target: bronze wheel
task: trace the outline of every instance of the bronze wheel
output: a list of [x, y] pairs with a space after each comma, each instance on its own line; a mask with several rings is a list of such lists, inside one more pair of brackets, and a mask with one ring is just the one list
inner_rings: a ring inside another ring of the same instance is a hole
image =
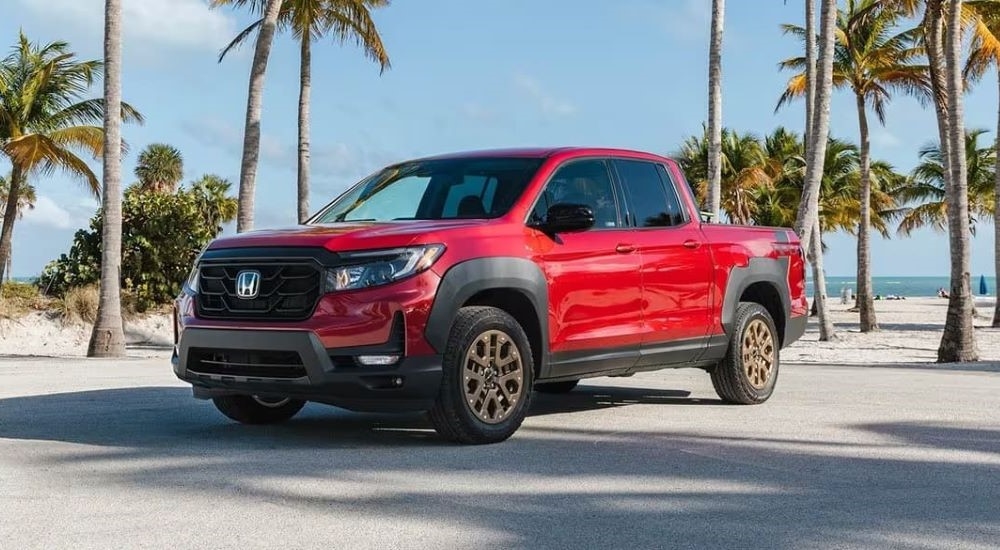
[[500, 330], [488, 330], [474, 340], [467, 351], [464, 364], [463, 383], [466, 402], [472, 414], [487, 424], [496, 424], [504, 421], [517, 409], [517, 405], [522, 396], [524, 373], [521, 356], [517, 346], [508, 334]]
[[446, 439], [466, 444], [485, 444], [499, 442], [511, 437], [525, 419], [532, 396], [534, 366], [531, 345], [522, 327], [511, 315], [502, 309], [486, 306], [468, 306], [459, 309], [452, 327], [442, 360], [442, 378], [438, 395], [433, 406], [429, 411], [429, 417], [436, 430]]
[[741, 352], [744, 371], [748, 381], [755, 389], [763, 389], [769, 381], [775, 357], [775, 346], [771, 330], [761, 318], [755, 318], [748, 324], [743, 334]]
[[781, 336], [768, 309], [761, 304], [749, 302], [741, 302], [737, 307], [733, 319], [730, 340], [726, 355], [710, 372], [713, 386], [719, 396], [724, 402], [738, 404], [759, 404], [769, 399], [773, 392], [779, 373], [780, 361], [779, 357]]

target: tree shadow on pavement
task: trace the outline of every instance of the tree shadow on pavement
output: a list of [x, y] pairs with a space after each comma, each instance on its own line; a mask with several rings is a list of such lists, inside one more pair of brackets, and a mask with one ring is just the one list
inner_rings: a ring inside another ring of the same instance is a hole
[[[672, 428], [669, 412], [676, 403], [694, 403], [679, 392], [583, 386], [568, 396], [539, 396], [538, 410], [512, 439], [500, 445], [465, 447], [442, 443], [419, 415], [356, 414], [312, 405], [300, 417], [280, 426], [240, 426], [223, 419], [210, 404], [192, 400], [188, 389], [177, 387], [143, 387], [0, 399], [0, 439], [63, 442], [85, 445], [35, 454], [32, 465], [148, 491], [188, 491], [222, 499], [242, 499], [248, 506], [264, 501], [323, 514], [333, 523], [350, 514], [406, 519], [468, 532], [503, 533], [506, 547], [662, 547], [666, 546], [721, 547], [893, 546], [907, 537], [933, 536], [934, 544], [954, 547], [966, 543], [990, 544], [1000, 532], [995, 504], [1000, 496], [1000, 436], [997, 431], [912, 423], [845, 425], [837, 441], [790, 437], [728, 437]], [[606, 403], [665, 405], [655, 429], [580, 428], [580, 421], [557, 424], [543, 415], [604, 408]], [[703, 414], [728, 414], [732, 407], [705, 408]]]

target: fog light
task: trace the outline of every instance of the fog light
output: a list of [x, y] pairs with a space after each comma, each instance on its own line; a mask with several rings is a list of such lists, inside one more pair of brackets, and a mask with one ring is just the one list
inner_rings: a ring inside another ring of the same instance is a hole
[[369, 356], [358, 356], [357, 361], [364, 366], [385, 366], [392, 365], [399, 361], [400, 356], [396, 355], [371, 355]]

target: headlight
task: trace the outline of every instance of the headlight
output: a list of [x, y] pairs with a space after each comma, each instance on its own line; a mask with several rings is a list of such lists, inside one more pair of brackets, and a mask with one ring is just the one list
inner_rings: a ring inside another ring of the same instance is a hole
[[342, 267], [328, 268], [325, 274], [324, 291], [328, 292], [366, 288], [390, 283], [419, 273], [431, 267], [446, 248], [442, 245], [425, 245], [412, 247], [383, 250], [343, 253], [341, 257], [349, 264]]
[[208, 248], [210, 244], [206, 244], [198, 254], [193, 262], [193, 266], [183, 286], [188, 289], [192, 294], [196, 294], [198, 291], [199, 267], [200, 259]]
[[199, 269], [197, 261], [193, 267], [186, 280], [184, 286], [193, 294], [198, 292]]

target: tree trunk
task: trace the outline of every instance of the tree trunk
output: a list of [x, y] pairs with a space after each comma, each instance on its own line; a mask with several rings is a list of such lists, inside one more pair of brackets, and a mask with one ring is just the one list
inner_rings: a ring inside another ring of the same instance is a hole
[[261, 131], [261, 117], [265, 75], [271, 47], [281, 6], [283, 0], [268, 0], [256, 44], [249, 82], [238, 201], [237, 232], [252, 230], [254, 221], [254, 208], [255, 180], [258, 166]]
[[837, 10], [837, 0], [822, 0], [821, 9], [820, 48], [816, 72], [814, 112], [809, 125], [809, 135], [807, 139], [811, 146], [807, 151], [806, 175], [795, 226], [804, 250], [811, 250], [812, 229], [818, 216], [819, 194], [829, 133], [830, 100], [832, 95], [833, 75], [833, 64]]
[[298, 220], [300, 224], [305, 222], [309, 216], [310, 162], [310, 118], [311, 84], [311, 37], [306, 33], [301, 40], [300, 79], [300, 89], [298, 118]]
[[870, 138], [866, 112], [865, 98], [861, 94], [856, 94], [860, 139], [860, 218], [858, 228], [857, 251], [857, 260], [858, 306], [860, 313], [860, 329], [862, 333], [878, 330], [874, 304], [871, 271], [870, 236], [871, 216]]
[[819, 341], [833, 341], [837, 339], [834, 326], [829, 316], [827, 288], [825, 276], [822, 246], [822, 231], [818, 218], [813, 228], [814, 236], [811, 240], [811, 246], [815, 300], [818, 318], [818, 323], [820, 332]]
[[950, 185], [946, 185], [946, 192], [951, 260], [951, 277], [949, 303], [944, 332], [938, 352], [938, 362], [965, 362], [978, 360], [973, 323], [973, 299], [970, 280], [970, 255], [967, 167], [964, 144], [964, 131], [961, 18], [962, 0], [952, 0], [946, 4], [945, 63], [947, 94], [949, 102], [948, 121], [950, 168]]
[[[994, 220], [995, 276], [995, 285], [994, 292], [996, 299], [994, 315], [991, 327], [1000, 328], [1000, 155], [998, 155], [995, 176], [994, 188], [995, 200]], [[998, 109], [998, 119], [997, 150], [1000, 151], [1000, 109]], [[1000, 64], [997, 68], [998, 82], [998, 86], [1000, 86]]]
[[[814, 291], [814, 302], [820, 333], [819, 341], [831, 341], [837, 339], [834, 327], [829, 315], [827, 299], [827, 288], [823, 264], [822, 233], [818, 213], [818, 202], [819, 196], [817, 192], [817, 209], [810, 242], [809, 254], [813, 269]], [[813, 146], [811, 142], [815, 111], [816, 79], [816, 46], [814, 0], [805, 0], [806, 36], [806, 120], [804, 138], [806, 156]]]
[[712, 7], [711, 32], [709, 58], [709, 145], [708, 168], [709, 183], [708, 192], [708, 208], [711, 212], [713, 221], [718, 221], [721, 202], [721, 187], [722, 165], [721, 141], [722, 127], [721, 55], [724, 21], [725, 0], [712, 0]]
[[808, 151], [811, 147], [810, 138], [811, 140], [813, 118], [815, 114], [816, 68], [816, 48], [814, 0], [805, 0], [805, 14], [806, 22], [805, 26], [806, 80], [806, 121], [804, 139], [805, 150], [808, 156]]
[[2, 226], [0, 233], [0, 292], [2, 290], [5, 278], [11, 276], [6, 270], [12, 254], [12, 246], [13, 228], [17, 215], [23, 179], [23, 174], [15, 163], [12, 169], [7, 199], [4, 211]]
[[88, 357], [120, 357], [125, 355], [125, 345], [120, 296], [120, 273], [122, 240], [121, 161], [121, 0], [105, 0], [104, 75], [104, 131], [102, 209], [103, 215], [102, 238], [102, 254], [98, 311], [88, 348]]

